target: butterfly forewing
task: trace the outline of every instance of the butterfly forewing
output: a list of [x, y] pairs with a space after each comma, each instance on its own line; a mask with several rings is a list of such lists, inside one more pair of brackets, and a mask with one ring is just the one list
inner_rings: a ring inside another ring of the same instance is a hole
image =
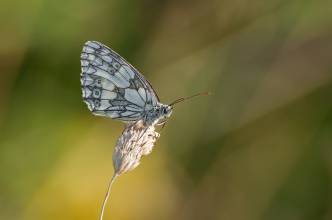
[[152, 87], [146, 79], [132, 66], [123, 58], [115, 52], [106, 46], [96, 41], [87, 41], [84, 46], [81, 55], [81, 65], [82, 69], [81, 78], [81, 82], [83, 98], [89, 109], [93, 114], [98, 115], [105, 116], [124, 121], [135, 121], [139, 120], [144, 112], [146, 104], [147, 105], [155, 106], [159, 100]]

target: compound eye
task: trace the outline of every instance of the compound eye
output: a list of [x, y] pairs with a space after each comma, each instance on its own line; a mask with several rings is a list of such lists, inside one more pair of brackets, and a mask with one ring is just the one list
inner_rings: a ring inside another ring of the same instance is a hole
[[165, 114], [167, 114], [167, 109], [165, 107], [163, 110], [164, 115]]

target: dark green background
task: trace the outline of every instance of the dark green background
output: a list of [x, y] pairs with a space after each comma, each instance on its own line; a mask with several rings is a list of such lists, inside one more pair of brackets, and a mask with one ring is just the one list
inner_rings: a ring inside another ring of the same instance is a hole
[[122, 123], [105, 118], [92, 116], [81, 99], [79, 58], [84, 41], [97, 40], [111, 47], [127, 59], [147, 77], [164, 103], [202, 91], [212, 91], [214, 95], [195, 99], [177, 106], [168, 124], [162, 131], [153, 153], [144, 159], [137, 169], [120, 177], [114, 185], [111, 200], [111, 209], [107, 208], [106, 219], [179, 220], [207, 219], [236, 220], [332, 220], [331, 182], [332, 165], [332, 2], [325, 0], [302, 0], [246, 1], [242, 0], [180, 1], [171, 0], [117, 1], [14, 0], [0, 3], [1, 32], [0, 37], [1, 74], [0, 85], [0, 220], [48, 220], [97, 219], [108, 181], [113, 171], [111, 158], [114, 145], [123, 127]]

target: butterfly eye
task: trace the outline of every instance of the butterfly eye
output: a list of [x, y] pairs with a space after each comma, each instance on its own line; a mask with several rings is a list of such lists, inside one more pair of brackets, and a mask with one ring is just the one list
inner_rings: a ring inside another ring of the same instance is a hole
[[164, 115], [165, 114], [167, 114], [167, 109], [165, 107], [163, 110]]

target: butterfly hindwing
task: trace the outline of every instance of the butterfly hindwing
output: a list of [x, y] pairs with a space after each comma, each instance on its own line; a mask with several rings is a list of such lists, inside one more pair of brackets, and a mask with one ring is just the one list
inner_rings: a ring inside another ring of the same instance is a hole
[[93, 114], [98, 115], [105, 116], [124, 121], [137, 121], [141, 118], [147, 104], [154, 106], [159, 100], [151, 85], [149, 83], [142, 75], [124, 59], [122, 57], [106, 46], [96, 41], [87, 41], [84, 46], [81, 55], [81, 65], [82, 69], [81, 78], [81, 82], [83, 98], [89, 109]]

